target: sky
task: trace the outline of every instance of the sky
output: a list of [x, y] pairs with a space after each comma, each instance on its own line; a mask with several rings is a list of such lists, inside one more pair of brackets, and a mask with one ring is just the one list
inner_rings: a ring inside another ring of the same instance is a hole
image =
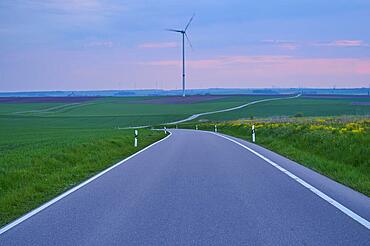
[[178, 1], [171, 0], [0, 0], [0, 91], [81, 90], [134, 89], [181, 89], [181, 35], [164, 30], [168, 28], [182, 29], [191, 16], [196, 14], [187, 32], [194, 49], [186, 44], [187, 88], [256, 88], [299, 87], [370, 87], [370, 0], [217, 0]]

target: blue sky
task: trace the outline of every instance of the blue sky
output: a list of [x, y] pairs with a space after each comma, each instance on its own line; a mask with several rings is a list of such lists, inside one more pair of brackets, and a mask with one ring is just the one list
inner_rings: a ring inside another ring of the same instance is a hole
[[295, 87], [299, 86], [314, 87], [354, 87], [369, 86], [370, 78], [370, 0], [336, 0], [238, 1], [234, 0], [222, 1], [199, 0], [195, 1], [164, 1], [76, 0], [1, 0], [0, 5], [0, 91], [65, 90], [159, 88], [164, 89], [181, 88], [181, 56], [180, 35], [163, 30], [167, 28], [182, 28], [193, 13], [197, 14], [188, 32], [195, 49], [187, 48], [187, 79], [189, 88], [230, 87]]

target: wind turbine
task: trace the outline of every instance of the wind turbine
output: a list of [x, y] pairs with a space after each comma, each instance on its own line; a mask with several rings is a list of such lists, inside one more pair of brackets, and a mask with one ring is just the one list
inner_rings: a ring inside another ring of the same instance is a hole
[[180, 33], [182, 34], [182, 91], [182, 96], [185, 97], [185, 36], [187, 40], [191, 48], [192, 48], [192, 45], [188, 36], [186, 32], [195, 15], [193, 13], [193, 16], [192, 16], [183, 30], [173, 29], [165, 29], [168, 31]]

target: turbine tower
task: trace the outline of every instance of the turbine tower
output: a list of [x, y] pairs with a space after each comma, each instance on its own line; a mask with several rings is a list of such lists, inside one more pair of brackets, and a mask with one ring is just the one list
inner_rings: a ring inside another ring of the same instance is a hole
[[182, 34], [182, 96], [185, 97], [185, 36], [187, 40], [191, 48], [192, 48], [192, 45], [188, 36], [186, 32], [195, 15], [193, 13], [193, 16], [192, 16], [183, 30], [173, 29], [165, 29], [168, 31], [180, 33]]

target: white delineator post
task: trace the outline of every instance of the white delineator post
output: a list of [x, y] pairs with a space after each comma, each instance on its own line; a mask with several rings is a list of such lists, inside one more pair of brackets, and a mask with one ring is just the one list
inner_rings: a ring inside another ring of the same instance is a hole
[[134, 133], [134, 147], [137, 147], [138, 143], [138, 130], [135, 130]]
[[195, 129], [198, 130], [198, 125], [197, 126], [196, 124]]
[[164, 127], [164, 132], [167, 136], [167, 130], [165, 126]]
[[217, 132], [217, 125], [214, 126], [214, 131]]
[[255, 140], [255, 127], [256, 126], [252, 125], [252, 141], [254, 144]]

